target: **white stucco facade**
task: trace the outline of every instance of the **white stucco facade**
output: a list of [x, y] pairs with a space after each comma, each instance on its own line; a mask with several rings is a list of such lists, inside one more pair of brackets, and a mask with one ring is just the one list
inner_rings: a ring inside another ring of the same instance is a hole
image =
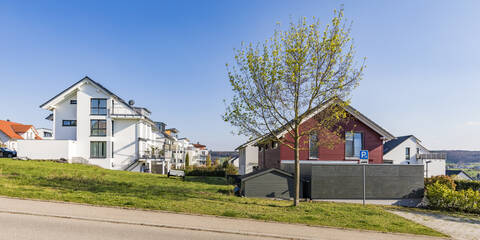
[[49, 140], [54, 139], [53, 136], [53, 131], [51, 129], [43, 128], [38, 128], [37, 130], [38, 134], [41, 138], [45, 140]]
[[148, 118], [147, 112], [137, 111], [118, 97], [92, 80], [86, 77], [44, 104], [42, 108], [53, 111], [53, 120], [52, 127], [54, 140], [45, 140], [37, 144], [33, 142], [26, 141], [21, 144], [23, 148], [19, 157], [24, 157], [32, 159], [58, 159], [63, 158], [71, 162], [77, 162], [97, 165], [104, 168], [122, 170], [139, 160], [141, 156], [157, 142], [158, 134], [152, 133], [158, 130], [153, 121]]
[[239, 168], [239, 174], [242, 175], [248, 174], [254, 170], [255, 169], [253, 168], [258, 166], [258, 147], [254, 145], [254, 142], [250, 142], [243, 145], [238, 148], [239, 152], [239, 158], [238, 162]]
[[446, 162], [445, 158], [441, 158], [441, 154], [432, 153], [427, 149], [421, 145], [419, 140], [413, 136], [409, 136], [403, 141], [394, 147], [384, 154], [383, 159], [385, 163], [400, 164], [420, 164], [424, 165], [425, 177], [429, 177], [441, 175], [445, 175], [446, 166]]

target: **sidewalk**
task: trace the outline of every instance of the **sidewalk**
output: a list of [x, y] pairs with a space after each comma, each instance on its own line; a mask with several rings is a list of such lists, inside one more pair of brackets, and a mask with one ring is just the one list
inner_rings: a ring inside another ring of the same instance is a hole
[[426, 226], [449, 235], [454, 239], [461, 240], [480, 240], [480, 221], [466, 219], [445, 215], [430, 213], [416, 212], [394, 211], [393, 210], [389, 212], [391, 212], [398, 215]]
[[220, 217], [180, 214], [153, 211], [135, 210], [130, 210], [118, 208], [100, 207], [79, 204], [17, 199], [0, 197], [0, 212], [3, 213], [53, 217], [65, 219], [76, 219], [80, 220], [146, 226], [163, 228], [192, 230], [234, 234], [262, 237], [270, 237], [281, 239], [329, 239], [333, 240], [350, 239], [368, 239], [372, 240], [379, 239], [442, 239], [432, 237], [402, 234], [391, 234], [368, 231], [347, 230], [335, 228], [323, 227], [317, 227], [302, 225], [267, 222], [243, 219], [237, 219]]

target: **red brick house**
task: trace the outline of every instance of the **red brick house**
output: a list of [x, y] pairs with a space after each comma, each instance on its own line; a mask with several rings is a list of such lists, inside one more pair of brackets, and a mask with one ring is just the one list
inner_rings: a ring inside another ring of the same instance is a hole
[[[377, 124], [350, 106], [344, 107], [349, 119], [338, 123], [342, 130], [336, 134], [329, 130], [320, 131], [316, 131], [312, 134], [304, 136], [300, 139], [300, 160], [302, 164], [342, 163], [359, 163], [359, 150], [369, 150], [369, 164], [383, 164], [383, 142], [396, 138]], [[265, 168], [281, 168], [282, 163], [286, 164], [294, 162], [294, 151], [285, 144], [268, 142], [263, 144], [257, 143], [259, 148], [258, 155], [258, 165], [260, 169]], [[312, 126], [317, 126], [316, 122], [322, 112], [328, 107], [331, 103], [316, 107], [300, 125], [301, 131], [308, 131]], [[285, 130], [279, 133], [276, 137], [285, 138], [291, 138], [290, 134]], [[328, 146], [317, 143], [326, 138], [330, 138]]]

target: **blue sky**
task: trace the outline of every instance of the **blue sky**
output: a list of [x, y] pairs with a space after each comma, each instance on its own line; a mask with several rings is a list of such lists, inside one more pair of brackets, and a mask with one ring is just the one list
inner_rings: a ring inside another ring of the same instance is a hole
[[367, 68], [360, 86], [354, 91], [352, 105], [395, 135], [415, 134], [429, 149], [457, 149], [480, 150], [480, 108], [480, 79], [480, 26], [478, 22], [480, 2], [475, 1], [164, 1], [0, 1], [0, 118], [34, 125], [38, 127], [51, 127], [51, 122], [43, 120], [49, 113], [38, 106], [86, 75], [99, 82], [126, 100], [135, 99], [136, 105], [150, 108], [154, 120], [163, 121], [181, 131], [181, 135], [208, 145], [211, 150], [231, 150], [246, 139], [231, 134], [232, 128], [220, 119], [225, 107], [222, 100], [229, 97], [231, 92], [226, 73], [225, 63], [231, 62], [234, 48], [240, 46], [241, 42], [258, 42], [270, 37], [277, 22], [287, 24], [292, 19], [316, 16], [326, 23], [332, 16], [332, 10], [344, 4], [346, 19], [353, 21], [352, 36], [355, 42], [358, 57], [367, 57]]

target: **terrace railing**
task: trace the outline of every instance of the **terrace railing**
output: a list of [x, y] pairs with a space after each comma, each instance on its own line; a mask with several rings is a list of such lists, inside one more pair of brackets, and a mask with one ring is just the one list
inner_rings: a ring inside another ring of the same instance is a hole
[[447, 158], [447, 154], [445, 153], [426, 153], [424, 154], [417, 154], [417, 159], [445, 159]]

